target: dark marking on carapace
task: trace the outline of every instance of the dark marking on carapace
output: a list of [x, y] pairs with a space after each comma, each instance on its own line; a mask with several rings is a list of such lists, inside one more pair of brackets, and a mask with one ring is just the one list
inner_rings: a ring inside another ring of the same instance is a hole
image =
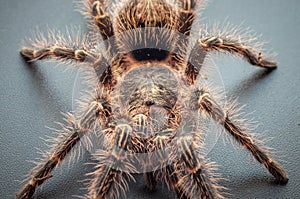
[[131, 51], [131, 54], [135, 60], [140, 61], [149, 61], [153, 60], [162, 61], [166, 59], [169, 55], [169, 52], [165, 50], [153, 48], [142, 48], [144, 49], [139, 49]]

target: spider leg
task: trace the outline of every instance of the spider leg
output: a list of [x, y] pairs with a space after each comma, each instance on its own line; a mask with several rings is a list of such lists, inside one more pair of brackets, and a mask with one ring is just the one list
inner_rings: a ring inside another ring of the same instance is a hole
[[[110, 57], [115, 55], [117, 51], [117, 47], [115, 44], [114, 31], [112, 21], [108, 12], [107, 11], [107, 6], [105, 0], [85, 0], [88, 1], [87, 6], [87, 11], [83, 13], [86, 14], [90, 17], [87, 17], [92, 20], [92, 28], [100, 31], [101, 36], [105, 43], [106, 47], [110, 53]], [[98, 37], [94, 39], [98, 40]]]
[[276, 68], [278, 64], [274, 61], [269, 59], [264, 58], [262, 54], [259, 50], [254, 48], [247, 44], [244, 44], [237, 39], [230, 38], [226, 38], [226, 36], [207, 36], [209, 37], [204, 37], [198, 40], [198, 44], [203, 47], [206, 51], [212, 50], [221, 51], [226, 51], [235, 54], [240, 55], [247, 60], [250, 64], [265, 68], [272, 69]]
[[199, 98], [198, 103], [200, 110], [204, 112], [211, 117], [218, 123], [224, 127], [235, 139], [237, 142], [249, 150], [256, 160], [265, 166], [272, 175], [277, 179], [279, 183], [284, 184], [288, 183], [288, 177], [282, 166], [271, 157], [268, 151], [265, 147], [258, 145], [259, 141], [253, 138], [251, 135], [247, 134], [247, 129], [243, 128], [241, 124], [237, 122], [231, 120], [232, 116], [228, 114], [228, 112], [222, 109], [209, 93], [204, 90], [199, 90]]
[[[169, 186], [173, 188], [178, 198], [182, 199], [199, 198], [223, 198], [218, 192], [219, 186], [214, 182], [213, 178], [208, 169], [207, 166], [197, 152], [199, 147], [197, 143], [189, 138], [185, 137], [181, 137], [178, 141], [178, 148], [179, 150], [177, 155], [175, 155], [177, 160], [167, 163], [169, 164], [164, 168], [162, 169], [166, 182]], [[166, 139], [162, 138], [159, 142], [165, 145]], [[174, 156], [170, 159], [174, 160]]]
[[104, 103], [93, 101], [89, 106], [87, 110], [83, 115], [81, 119], [77, 123], [70, 115], [65, 119], [69, 122], [69, 126], [64, 127], [64, 133], [62, 137], [58, 138], [56, 142], [53, 146], [49, 153], [49, 157], [48, 157], [43, 161], [39, 162], [35, 168], [33, 169], [28, 181], [18, 192], [16, 196], [17, 199], [29, 199], [34, 193], [37, 187], [41, 185], [48, 179], [52, 177], [51, 171], [61, 162], [80, 140], [84, 136], [88, 133], [89, 130], [93, 127], [98, 116], [104, 116], [108, 110]]
[[68, 48], [63, 46], [55, 45], [56, 46], [51, 46], [43, 48], [36, 49], [30, 48], [22, 48], [20, 52], [20, 53], [26, 60], [31, 61], [40, 60], [49, 57], [57, 59], [74, 60], [82, 62], [86, 60], [93, 62], [97, 60], [97, 59], [100, 55], [88, 51], [83, 49]]
[[[148, 141], [149, 145], [149, 152], [153, 154], [150, 158], [149, 162], [159, 164], [157, 165], [157, 169], [156, 171], [147, 173], [147, 180], [145, 180], [147, 184], [148, 189], [153, 190], [153, 186], [152, 185], [157, 183], [157, 179], [155, 175], [157, 171], [161, 170], [164, 180], [168, 186], [174, 190], [179, 198], [183, 199], [188, 198], [182, 190], [182, 188], [178, 185], [179, 179], [178, 173], [179, 174], [177, 166], [178, 166], [178, 161], [173, 161], [173, 154], [169, 153], [168, 149], [168, 145], [170, 145], [170, 142], [173, 138], [172, 133], [175, 132], [171, 129], [165, 129], [158, 135], [149, 139]], [[145, 174], [144, 177], [145, 179]], [[149, 183], [147, 182], [150, 181]]]
[[173, 188], [178, 198], [183, 199], [189, 199], [188, 195], [185, 193], [183, 187], [178, 183], [180, 178], [180, 176], [178, 172], [177, 166], [178, 162], [177, 162], [172, 165], [168, 165], [163, 171], [165, 176], [165, 180], [169, 186]]
[[112, 22], [108, 13], [107, 11], [106, 13], [103, 3], [103, 1], [95, 0], [90, 1], [92, 2], [90, 9], [90, 12], [93, 17], [95, 25], [98, 27], [101, 33], [103, 40], [106, 40], [114, 35], [113, 26], [112, 27]]
[[170, 129], [165, 129], [167, 130], [162, 131], [161, 135], [155, 137], [152, 142], [154, 147], [153, 150], [155, 154], [155, 159], [153, 159], [161, 164], [159, 165], [167, 165], [161, 169], [166, 183], [172, 188], [173, 188], [178, 198], [184, 199], [195, 198], [221, 198], [221, 196], [218, 192], [219, 186], [216, 185], [208, 168], [206, 168], [207, 166], [199, 155], [198, 151], [200, 147], [197, 139], [190, 139], [190, 136], [180, 136], [176, 141], [176, 150], [172, 149], [172, 140], [174, 140], [173, 133], [174, 131]]
[[178, 139], [177, 143], [179, 150], [179, 154], [181, 154], [180, 161], [183, 170], [177, 185], [188, 198], [223, 198], [218, 192], [220, 188], [214, 181], [212, 174], [209, 171], [208, 165], [204, 162], [202, 157], [200, 157], [199, 152], [200, 146], [196, 139], [191, 139], [190, 136], [183, 136]]
[[[147, 136], [148, 131], [148, 127], [147, 116], [143, 114], [138, 114], [133, 117], [133, 130], [139, 137], [133, 145], [135, 148], [132, 150], [136, 153], [147, 153], [151, 154], [149, 157], [142, 161], [141, 166], [146, 167], [151, 164], [154, 169], [156, 166], [160, 167], [168, 158], [168, 154], [164, 153], [165, 148], [167, 143], [171, 140], [163, 135], [169, 134], [172, 132], [169, 128], [161, 132], [161, 135], [156, 136], [144, 139], [143, 137]], [[156, 189], [158, 178], [157, 174], [159, 169], [158, 170], [146, 172], [143, 174], [144, 180], [149, 191], [155, 191]], [[177, 187], [173, 186], [176, 183], [171, 183], [172, 179], [176, 179], [175, 174], [171, 169], [166, 169], [166, 171], [169, 171], [166, 181], [169, 184], [177, 191]], [[159, 164], [157, 165], [152, 165], [154, 164]], [[168, 177], [172, 175], [169, 179]]]
[[147, 187], [147, 190], [152, 191], [156, 191], [157, 181], [157, 176], [155, 172], [147, 172], [143, 174], [143, 177]]
[[180, 3], [179, 17], [178, 30], [178, 31], [183, 34], [187, 36], [191, 35], [190, 34], [190, 32], [194, 19], [194, 9], [196, 4], [195, 0], [185, 0]]
[[[147, 116], [143, 114], [138, 114], [133, 117], [133, 130], [138, 137], [135, 137], [135, 142], [133, 145], [132, 151], [135, 153], [146, 153], [151, 151], [148, 148], [148, 144], [149, 140], [143, 138], [148, 135], [147, 134], [148, 128]], [[154, 191], [156, 190], [157, 180], [157, 172], [153, 171], [149, 171], [151, 172], [145, 172], [143, 175], [144, 180], [149, 191]], [[141, 161], [144, 163], [139, 164], [142, 166], [146, 168], [150, 161], [147, 158]]]
[[[132, 163], [135, 162], [141, 166], [145, 166], [144, 164], [148, 160], [140, 160], [143, 162], [136, 162], [136, 160], [132, 160], [123, 152], [127, 151], [134, 155], [136, 153], [143, 153], [147, 151], [146, 146], [145, 148], [146, 141], [143, 136], [147, 133], [147, 117], [143, 114], [138, 114], [132, 117], [132, 127], [126, 124], [122, 124], [118, 125], [112, 130], [115, 135], [114, 143], [109, 143], [115, 147], [111, 148], [109, 153], [105, 153], [103, 160], [97, 167], [96, 171], [93, 172], [94, 178], [91, 183], [89, 194], [89, 198], [114, 198], [116, 195], [119, 196], [119, 190], [126, 191], [124, 190], [128, 189], [126, 181], [122, 176], [124, 174], [132, 178], [129, 171], [134, 171], [135, 168]], [[144, 174], [145, 179], [147, 186], [150, 190], [154, 190], [157, 184], [157, 180], [154, 174], [156, 172], [149, 172]]]
[[21, 49], [20, 54], [28, 61], [32, 61], [41, 60], [47, 58], [67, 60], [75, 60], [81, 62], [86, 62], [90, 63], [95, 70], [95, 72], [99, 80], [99, 83], [104, 85], [108, 90], [112, 85], [115, 80], [112, 74], [111, 68], [109, 63], [107, 59], [101, 54], [86, 50], [82, 47], [75, 48], [65, 47], [69, 45], [55, 45], [47, 47], [39, 44], [33, 44], [38, 47], [37, 49], [29, 48], [25, 48]]
[[119, 190], [124, 191], [128, 189], [128, 185], [125, 178], [124, 179], [124, 174], [131, 178], [130, 172], [134, 172], [134, 166], [127, 160], [129, 159], [126, 154], [130, 146], [131, 141], [132, 129], [129, 125], [125, 124], [119, 124], [111, 131], [115, 136], [113, 143], [111, 143], [111, 148], [109, 151], [101, 152], [100, 156], [102, 156], [102, 161], [96, 165], [96, 170], [92, 173], [94, 177], [91, 182], [89, 189], [89, 198], [95, 199], [114, 198], [119, 197]]
[[193, 84], [197, 78], [201, 69], [201, 68], [203, 65], [207, 53], [202, 47], [197, 44], [195, 44], [189, 56], [188, 61], [186, 65], [185, 74], [189, 82]]
[[195, 4], [196, 4], [194, 0], [184, 0], [179, 2], [179, 12], [177, 25], [177, 29], [180, 34], [177, 42], [175, 52], [177, 53], [173, 56], [175, 60], [183, 60], [186, 55], [189, 42], [189, 37], [192, 26], [195, 16], [194, 10]]

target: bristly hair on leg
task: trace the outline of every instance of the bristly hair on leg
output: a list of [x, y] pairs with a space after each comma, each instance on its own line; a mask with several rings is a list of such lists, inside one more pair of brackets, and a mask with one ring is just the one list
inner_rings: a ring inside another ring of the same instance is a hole
[[[46, 162], [60, 146], [64, 144], [64, 140], [74, 133], [74, 129], [78, 129], [78, 123], [74, 117], [73, 114], [69, 113], [61, 113], [64, 117], [64, 123], [57, 122], [55, 123], [59, 125], [59, 129], [53, 128], [48, 127], [48, 129], [52, 130], [54, 134], [52, 137], [48, 136], [44, 139], [42, 138], [44, 141], [46, 146], [48, 146], [49, 150], [42, 153], [42, 160], [43, 158]], [[93, 132], [96, 132], [99, 127], [96, 125], [88, 134], [80, 136], [80, 140], [76, 146], [72, 148], [70, 152], [65, 151], [65, 152], [61, 151], [61, 153], [65, 153], [67, 156], [68, 161], [63, 161], [64, 163], [68, 162], [68, 165], [76, 163], [76, 161], [74, 160], [81, 158], [83, 153], [86, 151], [92, 151], [93, 147], [93, 142], [96, 136]], [[34, 168], [33, 171], [38, 169]]]
[[275, 53], [270, 50], [266, 51], [264, 47], [266, 43], [261, 41], [261, 36], [256, 34], [254, 31], [249, 28], [242, 28], [243, 24], [239, 25], [233, 25], [229, 22], [225, 22], [221, 24], [215, 22], [211, 29], [207, 24], [203, 24], [204, 30], [202, 33], [202, 38], [198, 40], [199, 44], [203, 46], [204, 49], [208, 50], [212, 50], [219, 51], [225, 53], [230, 53], [236, 56], [241, 57], [247, 60], [251, 64], [272, 69], [276, 68], [277, 64], [276, 62], [272, 61], [276, 55]]
[[[274, 149], [274, 148], [267, 146], [268, 142], [273, 139], [273, 138], [268, 135], [266, 131], [258, 132], [257, 129], [262, 126], [262, 124], [255, 120], [252, 115], [253, 115], [254, 111], [252, 112], [248, 112], [244, 111], [247, 105], [241, 105], [238, 103], [238, 99], [229, 99], [228, 101], [227, 99], [226, 109], [225, 107], [227, 117], [234, 123], [244, 130], [245, 134], [247, 134], [257, 146], [261, 148], [263, 152], [274, 159], [279, 160], [277, 161], [281, 162], [281, 158], [280, 158], [278, 153], [279, 151]], [[231, 138], [227, 133], [225, 137], [228, 138], [231, 142], [236, 142], [238, 141]], [[244, 149], [243, 148], [240, 144], [239, 147], [240, 149]], [[253, 156], [249, 154], [250, 158], [254, 158]]]
[[217, 183], [224, 179], [218, 174], [216, 174], [217, 169], [217, 165], [213, 162], [209, 162], [208, 158], [202, 155], [204, 146], [202, 132], [198, 130], [199, 131], [190, 133], [191, 135], [186, 136], [186, 132], [181, 138], [180, 135], [176, 142], [176, 146], [174, 150], [178, 152], [181, 156], [182, 161], [180, 167], [179, 165], [180, 170], [176, 171], [179, 176], [179, 180], [176, 186], [180, 188], [185, 196], [187, 196], [190, 198], [196, 198], [200, 196], [202, 198], [224, 198], [224, 194], [226, 195], [225, 188]]
[[100, 190], [109, 198], [118, 198], [122, 196], [126, 196], [126, 192], [129, 188], [128, 181], [132, 181], [135, 182], [135, 180], [131, 173], [137, 172], [132, 164], [125, 159], [124, 165], [120, 165], [119, 164], [120, 168], [116, 167], [115, 162], [110, 156], [112, 155], [108, 152], [103, 150], [97, 150], [93, 155], [94, 162], [88, 163], [94, 166], [94, 171], [85, 175], [88, 177], [86, 185], [89, 195], [84, 196], [84, 198], [89, 198], [96, 193], [101, 195]]
[[76, 131], [77, 127], [77, 123], [69, 112], [65, 116], [66, 125], [61, 124], [62, 131], [56, 132], [59, 134], [57, 138], [49, 138], [48, 141], [50, 145], [50, 149], [49, 152], [41, 152], [42, 158], [38, 159], [32, 162], [36, 165], [30, 172], [27, 179], [28, 183], [24, 184], [17, 194], [17, 198], [28, 198], [32, 196], [37, 187], [41, 185], [48, 179], [52, 177], [52, 172], [55, 167], [60, 164], [73, 149], [75, 144], [79, 141], [81, 134], [85, 132]]
[[[90, 35], [82, 33], [82, 30], [72, 27], [66, 29], [65, 33], [56, 30], [48, 29], [47, 33], [45, 34], [39, 31], [36, 31], [35, 36], [25, 40], [25, 42], [22, 42], [22, 46], [21, 54], [29, 61], [35, 61], [42, 58], [49, 56], [49, 52], [55, 51], [55, 48], [60, 48], [64, 51], [69, 49], [75, 52], [77, 50], [87, 50], [97, 59], [99, 48], [90, 39]], [[71, 55], [66, 54], [64, 57], [59, 55], [55, 56], [51, 56], [52, 59], [57, 60], [61, 60], [65, 63], [70, 63], [75, 59], [81, 61], [80, 57], [76, 57], [76, 53], [74, 59], [69, 59]], [[34, 55], [30, 55], [31, 52]], [[28, 55], [25, 53], [29, 53]]]
[[[259, 140], [254, 138], [251, 134], [251, 132], [247, 126], [247, 124], [242, 123], [242, 121], [238, 119], [232, 114], [231, 110], [226, 109], [222, 109], [209, 93], [203, 90], [200, 93], [199, 102], [198, 100], [200, 110], [207, 114], [219, 124], [225, 128], [229, 134], [235, 138], [235, 141], [250, 151], [253, 156], [259, 163], [263, 164], [266, 168], [276, 179], [280, 184], [285, 184], [289, 181], [286, 173], [282, 167], [277, 161], [272, 158], [268, 148], [263, 145]], [[228, 107], [232, 109], [236, 106]]]
[[128, 190], [128, 185], [127, 181], [131, 180], [135, 181], [131, 173], [136, 173], [137, 169], [132, 161], [132, 157], [128, 153], [130, 148], [131, 142], [131, 137], [132, 129], [129, 125], [125, 124], [121, 124], [111, 128], [105, 129], [103, 139], [105, 139], [104, 144], [104, 150], [98, 150], [93, 154], [93, 158], [95, 161], [95, 170], [89, 174], [92, 178], [88, 186], [89, 194], [90, 198], [118, 198], [122, 195], [126, 196], [125, 195], [125, 191]]
[[[205, 160], [202, 158], [203, 161], [201, 167], [201, 173], [205, 175], [205, 181], [209, 182], [210, 186], [214, 188], [214, 193], [213, 191], [214, 198], [223, 199], [230, 195], [227, 191], [229, 189], [217, 184], [221, 181], [225, 181], [226, 180], [217, 173], [215, 173], [219, 170], [217, 164], [213, 162], [207, 163], [208, 161], [207, 159]], [[196, 175], [199, 173], [188, 173], [183, 169], [176, 172], [180, 173], [180, 175], [178, 184], [176, 186], [181, 188], [183, 192], [181, 193], [184, 195], [189, 197], [190, 198], [197, 198], [201, 192], [198, 188], [203, 187], [198, 185], [202, 183], [197, 179], [196, 180], [194, 175]], [[181, 165], [182, 168], [186, 167], [186, 165]]]

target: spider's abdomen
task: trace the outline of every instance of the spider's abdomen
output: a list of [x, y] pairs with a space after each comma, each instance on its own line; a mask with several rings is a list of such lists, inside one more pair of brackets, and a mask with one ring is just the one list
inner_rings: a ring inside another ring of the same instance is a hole
[[117, 21], [116, 28], [117, 26], [117, 32], [121, 32], [132, 29], [150, 27], [155, 27], [166, 28], [170, 29], [174, 28], [177, 18], [176, 13], [171, 5], [162, 0], [142, 0], [140, 1], [130, 1], [120, 13], [118, 16]]
[[[129, 52], [133, 51], [133, 55], [138, 61], [143, 60], [151, 60], [154, 58], [162, 60], [167, 57], [166, 51], [172, 51], [176, 42], [176, 34], [174, 34], [176, 27], [178, 17], [173, 7], [164, 1], [160, 0], [142, 0], [140, 1], [131, 1], [127, 4], [124, 7], [117, 15], [114, 26], [116, 34], [116, 38], [119, 49], [122, 52]], [[160, 49], [165, 50], [159, 52], [152, 49]], [[146, 49], [142, 51], [135, 51], [137, 49]]]

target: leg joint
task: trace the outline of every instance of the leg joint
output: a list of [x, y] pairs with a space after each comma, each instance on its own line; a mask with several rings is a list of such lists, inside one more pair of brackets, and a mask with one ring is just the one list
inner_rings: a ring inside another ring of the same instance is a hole
[[99, 1], [95, 1], [92, 6], [92, 15], [95, 17], [104, 15], [104, 12], [101, 6]]
[[115, 142], [118, 148], [123, 149], [127, 149], [129, 145], [129, 142], [131, 139], [132, 128], [127, 124], [119, 124], [121, 125], [117, 125], [115, 129], [116, 137], [116, 138]]

